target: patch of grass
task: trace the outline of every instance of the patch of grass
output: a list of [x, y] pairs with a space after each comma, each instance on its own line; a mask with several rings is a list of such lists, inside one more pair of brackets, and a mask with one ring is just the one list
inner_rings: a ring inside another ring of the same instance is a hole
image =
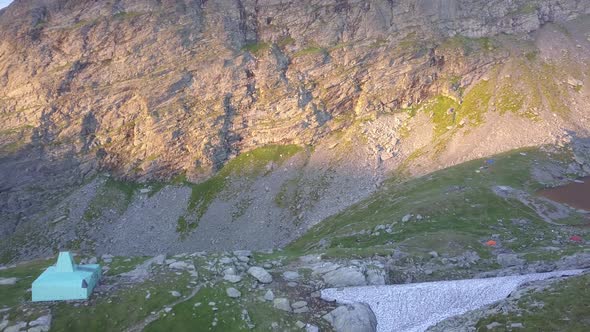
[[506, 112], [510, 112], [515, 114], [519, 114], [519, 111], [523, 108], [524, 102], [524, 96], [509, 82], [503, 82], [498, 92], [496, 103], [496, 107], [500, 114], [505, 114]]
[[525, 58], [530, 61], [532, 61], [536, 60], [537, 57], [539, 52], [537, 51], [531, 51], [526, 53], [525, 54]]
[[[279, 163], [287, 159], [303, 149], [299, 146], [295, 145], [268, 145], [270, 146], [261, 147], [242, 154], [231, 160], [215, 175], [206, 181], [196, 184], [191, 184], [192, 191], [189, 201], [188, 209], [196, 214], [197, 221], [203, 216], [212, 202], [224, 188], [227, 180], [232, 176], [236, 176], [247, 180], [251, 180], [265, 172], [265, 166], [271, 162]], [[180, 227], [181, 220], [179, 218], [179, 230], [186, 231], [193, 229], [196, 227], [189, 223]]]
[[288, 36], [281, 39], [277, 42], [277, 45], [281, 48], [283, 48], [289, 45], [291, 45], [295, 43], [295, 39], [290, 36]]
[[483, 114], [487, 112], [492, 95], [492, 88], [489, 80], [482, 80], [473, 86], [466, 94], [459, 110], [459, 120], [466, 119], [477, 125], [483, 122]]
[[249, 43], [245, 45], [242, 47], [242, 51], [247, 51], [251, 53], [256, 56], [260, 56], [265, 52], [270, 49], [270, 43], [264, 42], [256, 42], [254, 43]]
[[31, 293], [27, 291], [31, 286], [32, 282], [50, 265], [54, 264], [55, 259], [46, 260], [38, 260], [20, 264], [15, 267], [4, 270], [0, 270], [0, 278], [6, 278], [17, 277], [17, 282], [13, 285], [0, 285], [0, 309], [8, 307], [13, 307], [25, 301], [30, 301], [31, 297]]
[[463, 51], [463, 55], [469, 55], [478, 52], [486, 52], [495, 50], [498, 46], [496, 42], [492, 39], [488, 37], [476, 38], [471, 38], [463, 36], [455, 36], [447, 39], [442, 43], [440, 47], [444, 50], [455, 50], [459, 49]]
[[438, 96], [424, 105], [422, 109], [425, 113], [430, 114], [434, 126], [435, 138], [448, 131], [447, 127], [453, 126], [457, 124], [457, 120], [459, 109], [459, 104], [451, 98], [443, 96]]
[[[155, 281], [150, 281], [117, 291], [106, 297], [100, 297], [87, 306], [73, 306], [69, 303], [61, 302], [54, 307], [52, 325], [52, 331], [122, 331], [147, 317], [151, 312], [160, 310], [167, 304], [173, 302], [177, 299], [170, 294], [170, 290], [177, 290], [183, 293], [189, 292], [186, 288], [189, 279], [187, 274], [180, 275], [169, 274], [156, 277]], [[151, 297], [145, 298], [149, 291]]]
[[324, 53], [324, 55], [327, 51], [326, 49], [318, 46], [309, 46], [307, 47], [295, 52], [292, 57], [299, 57], [308, 55], [312, 55]]
[[[494, 315], [481, 319], [476, 325], [477, 330], [505, 331], [514, 323], [521, 323], [526, 331], [588, 331], [590, 327], [590, 320], [588, 316], [590, 309], [590, 275], [586, 274], [582, 276], [571, 277], [558, 283], [543, 291], [527, 294], [516, 301], [516, 310]], [[501, 323], [498, 327], [491, 329], [485, 327], [493, 322]]]
[[114, 257], [112, 261], [109, 265], [110, 269], [107, 273], [109, 275], [114, 275], [128, 272], [132, 270], [139, 264], [151, 257], [145, 256], [122, 257], [118, 257]]
[[[297, 317], [273, 308], [271, 303], [261, 302], [246, 294], [253, 291], [238, 285], [230, 285], [222, 282], [214, 287], [207, 287], [200, 289], [196, 296], [190, 300], [175, 306], [169, 314], [164, 315], [146, 327], [145, 331], [194, 331], [196, 326], [213, 331], [247, 331], [251, 330], [246, 320], [242, 319], [243, 311], [246, 310], [254, 327], [254, 331], [267, 331], [274, 330], [271, 326], [272, 322], [277, 322], [283, 331], [296, 330], [295, 323]], [[225, 292], [226, 287], [236, 287], [244, 295], [238, 299], [229, 298]], [[213, 301], [216, 305], [208, 305]]]
[[142, 13], [138, 12], [130, 11], [132, 12], [121, 11], [113, 15], [113, 18], [121, 20], [128, 19], [132, 19], [138, 16], [142, 15]]

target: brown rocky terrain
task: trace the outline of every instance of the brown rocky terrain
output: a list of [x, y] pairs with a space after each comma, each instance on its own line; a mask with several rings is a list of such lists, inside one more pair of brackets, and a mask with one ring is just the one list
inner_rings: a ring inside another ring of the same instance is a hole
[[[242, 1], [238, 0], [162, 1], [16, 1], [0, 13], [0, 237], [18, 239], [31, 230], [41, 232], [35, 243], [23, 242], [34, 253], [51, 251], [54, 246], [132, 254], [195, 249], [239, 248], [260, 249], [284, 245], [318, 222], [373, 193], [383, 180], [393, 175], [419, 175], [464, 161], [516, 148], [551, 143], [561, 144], [572, 136], [588, 137], [590, 87], [590, 2], [581, 0], [545, 1], [342, 1]], [[253, 152], [271, 145], [289, 147], [261, 157]], [[243, 162], [265, 172], [242, 173]], [[132, 186], [112, 178], [134, 181]]]

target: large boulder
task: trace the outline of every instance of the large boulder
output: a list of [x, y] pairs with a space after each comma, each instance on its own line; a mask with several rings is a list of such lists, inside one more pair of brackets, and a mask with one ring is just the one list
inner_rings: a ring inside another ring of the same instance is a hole
[[523, 259], [519, 258], [517, 254], [499, 254], [497, 257], [497, 262], [503, 267], [519, 266], [524, 264], [525, 261]]
[[344, 267], [327, 273], [323, 277], [323, 279], [326, 284], [332, 287], [362, 286], [368, 284], [363, 273], [353, 268], [348, 267]]
[[272, 281], [272, 277], [264, 268], [260, 267], [250, 267], [247, 272], [259, 281], [259, 282], [264, 283], [271, 283]]
[[339, 307], [322, 317], [331, 324], [336, 332], [375, 332], [377, 329], [377, 320], [375, 315], [369, 306], [363, 303], [354, 303], [345, 305]]

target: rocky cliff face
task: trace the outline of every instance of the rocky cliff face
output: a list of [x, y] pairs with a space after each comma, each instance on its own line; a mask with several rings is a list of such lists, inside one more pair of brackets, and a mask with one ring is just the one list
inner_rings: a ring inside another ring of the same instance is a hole
[[[179, 1], [111, 1], [19, 0], [0, 12], [0, 171], [4, 177], [0, 182], [0, 234], [10, 234], [70, 188], [83, 183], [99, 172], [112, 172], [116, 177], [141, 181], [170, 179], [183, 173], [189, 181], [200, 182], [212, 176], [237, 155], [270, 144], [310, 146], [306, 156], [292, 162], [294, 177], [304, 178], [297, 187], [311, 195], [305, 181], [318, 183], [318, 176], [327, 183], [314, 201], [295, 204], [294, 219], [315, 223], [322, 217], [367, 195], [394, 169], [412, 164], [410, 171], [419, 173], [510, 148], [546, 142], [563, 136], [563, 128], [578, 131], [588, 128], [584, 115], [588, 101], [588, 66], [590, 2], [581, 0], [545, 1], [431, 1], [415, 0], [393, 1], [272, 1], [213, 0]], [[199, 219], [204, 213], [188, 214], [187, 219]], [[275, 190], [275, 196], [285, 190], [279, 184]], [[336, 199], [358, 189], [359, 194]], [[240, 198], [232, 206], [244, 204]], [[361, 180], [341, 181], [342, 177]]]

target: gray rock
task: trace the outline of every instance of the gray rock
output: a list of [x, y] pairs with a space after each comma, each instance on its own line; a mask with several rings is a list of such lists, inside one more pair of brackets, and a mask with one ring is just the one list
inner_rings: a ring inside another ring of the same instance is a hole
[[517, 254], [499, 254], [497, 257], [497, 262], [504, 267], [519, 266], [524, 264], [524, 259], [519, 258]]
[[291, 307], [287, 298], [275, 298], [273, 301], [273, 307], [277, 309], [289, 312], [292, 312]]
[[27, 323], [25, 322], [17, 322], [16, 324], [5, 328], [3, 332], [18, 332], [22, 329], [25, 329], [27, 325]]
[[327, 273], [322, 277], [325, 283], [332, 287], [362, 286], [367, 284], [365, 277], [361, 272], [353, 268], [348, 267], [344, 267]]
[[437, 252], [436, 251], [433, 251], [429, 252], [429, 253], [432, 258], [437, 258], [439, 256]]
[[361, 303], [353, 303], [339, 307], [322, 317], [325, 319], [332, 325], [336, 332], [375, 332], [377, 328], [377, 320], [372, 310], [368, 305]]
[[30, 322], [29, 321], [29, 326], [32, 327], [38, 326], [41, 327], [46, 327], [46, 330], [44, 331], [48, 331], [51, 324], [52, 319], [52, 315], [50, 314], [46, 315], [44, 315]]
[[12, 278], [0, 278], [0, 285], [13, 285], [17, 282], [18, 278], [14, 277], [10, 277]]
[[243, 256], [247, 257], [251, 257], [252, 254], [250, 250], [236, 250], [232, 252], [234, 253], [233, 254], [238, 257]]
[[250, 267], [247, 272], [259, 281], [259, 282], [264, 283], [271, 283], [272, 281], [272, 277], [264, 268], [258, 267]]
[[368, 285], [384, 285], [385, 283], [385, 272], [382, 270], [374, 268], [369, 268], [367, 271], [367, 281]]
[[264, 295], [264, 299], [268, 301], [273, 301], [274, 299], [274, 292], [273, 294], [272, 290], [267, 290], [267, 291]]
[[88, 259], [87, 262], [89, 264], [97, 264], [98, 260], [97, 257], [92, 257]]
[[223, 257], [218, 261], [222, 264], [231, 264], [233, 262], [231, 258], [227, 257]]
[[511, 323], [510, 327], [513, 328], [524, 328], [524, 325], [521, 323]]
[[312, 275], [320, 274], [324, 274], [335, 270], [341, 267], [340, 265], [335, 263], [329, 262], [319, 262], [309, 266], [312, 270]]
[[175, 297], [180, 297], [181, 295], [181, 293], [177, 291], [170, 291], [170, 294]]
[[299, 301], [292, 303], [292, 305], [291, 305], [293, 309], [296, 309], [301, 308], [307, 306], [307, 302], [305, 301]]
[[308, 332], [319, 332], [319, 328], [316, 326], [308, 323], [305, 328], [305, 331]]
[[185, 270], [190, 269], [188, 268], [194, 269], [194, 265], [188, 263], [183, 261], [176, 261], [168, 265], [169, 268], [174, 269], [181, 270]]
[[235, 275], [227, 274], [225, 275], [224, 275], [223, 279], [229, 282], [233, 283], [237, 283], [241, 281], [242, 279], [242, 277], [238, 275]]
[[304, 307], [298, 308], [293, 310], [294, 313], [297, 314], [306, 313], [310, 311], [308, 307], [306, 306]]
[[292, 271], [286, 271], [282, 274], [284, 279], [288, 281], [293, 281], [298, 280], [300, 276], [298, 272]]
[[164, 263], [166, 259], [166, 256], [162, 254], [160, 255], [158, 255], [153, 258], [153, 263], [159, 265], [165, 264]]
[[249, 262], [249, 258], [246, 256], [239, 256], [237, 257], [240, 262], [244, 262], [245, 263]]
[[241, 292], [236, 289], [232, 287], [226, 289], [226, 294], [231, 298], [239, 298], [241, 296]]
[[503, 324], [501, 324], [498, 322], [493, 322], [491, 323], [486, 325], [486, 328], [489, 330], [493, 329], [497, 327], [503, 326]]
[[406, 222], [411, 221], [409, 220], [413, 217], [412, 216], [411, 214], [406, 214], [402, 219], [401, 221], [405, 223]]

